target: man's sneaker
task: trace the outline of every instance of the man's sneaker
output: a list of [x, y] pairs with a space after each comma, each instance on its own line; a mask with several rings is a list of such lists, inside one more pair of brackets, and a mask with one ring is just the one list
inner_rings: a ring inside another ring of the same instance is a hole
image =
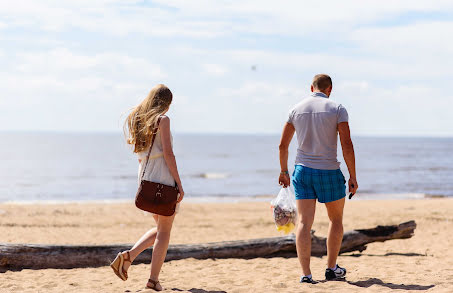
[[344, 278], [346, 274], [346, 269], [344, 268], [339, 267], [341, 266], [336, 265], [336, 268], [333, 270], [329, 268], [327, 268], [325, 272], [325, 276], [326, 280], [331, 280], [340, 279]]
[[300, 283], [308, 283], [315, 284], [319, 282], [312, 280], [314, 279], [304, 276], [302, 276], [300, 280]]

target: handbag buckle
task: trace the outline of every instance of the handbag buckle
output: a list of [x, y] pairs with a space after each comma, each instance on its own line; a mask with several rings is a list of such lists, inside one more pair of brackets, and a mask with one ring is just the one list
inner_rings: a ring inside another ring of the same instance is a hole
[[161, 197], [162, 197], [162, 193], [161, 192], [157, 192], [156, 195], [156, 196]]

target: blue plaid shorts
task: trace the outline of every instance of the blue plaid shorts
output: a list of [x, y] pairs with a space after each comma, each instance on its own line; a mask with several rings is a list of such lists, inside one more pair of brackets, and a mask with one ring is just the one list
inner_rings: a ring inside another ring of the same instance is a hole
[[319, 202], [326, 203], [341, 199], [346, 196], [346, 192], [345, 179], [340, 169], [334, 170], [323, 170], [310, 168], [300, 165], [296, 165], [292, 178], [292, 182], [295, 190], [296, 200], [301, 199], [318, 199]]

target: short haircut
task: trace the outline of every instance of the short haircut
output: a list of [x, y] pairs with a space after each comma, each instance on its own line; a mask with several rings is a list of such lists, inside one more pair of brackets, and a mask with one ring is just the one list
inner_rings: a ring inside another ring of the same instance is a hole
[[327, 89], [330, 86], [332, 86], [332, 81], [330, 76], [326, 74], [318, 74], [314, 76], [312, 84], [314, 88], [322, 91]]

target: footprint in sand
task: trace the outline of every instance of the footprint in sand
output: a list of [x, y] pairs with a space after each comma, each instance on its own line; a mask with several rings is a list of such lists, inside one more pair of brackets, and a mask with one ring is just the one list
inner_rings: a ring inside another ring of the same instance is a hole
[[41, 285], [41, 288], [49, 289], [57, 287], [57, 284], [53, 282], [49, 282], [51, 283], [47, 283], [43, 285]]
[[287, 287], [287, 285], [283, 283], [276, 283], [278, 284], [273, 284], [272, 287], [278, 289], [288, 288]]

